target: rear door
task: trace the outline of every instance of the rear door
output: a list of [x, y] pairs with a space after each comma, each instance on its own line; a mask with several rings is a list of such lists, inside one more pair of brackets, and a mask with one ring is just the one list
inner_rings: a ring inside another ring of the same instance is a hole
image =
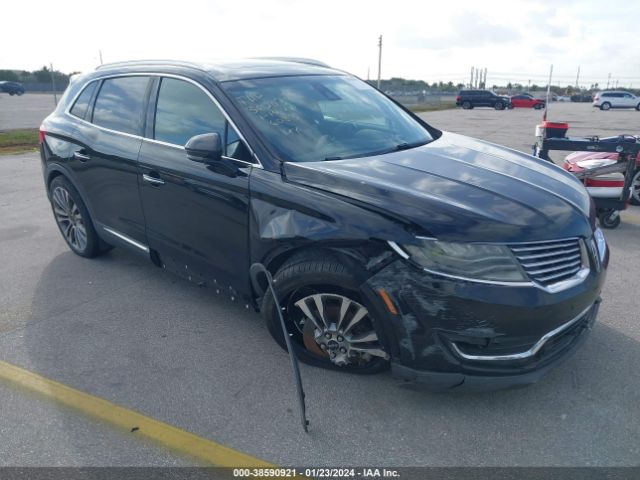
[[[146, 232], [150, 248], [158, 252], [162, 263], [168, 268], [195, 282], [215, 284], [229, 291], [248, 292], [248, 231], [249, 173], [255, 165], [245, 143], [205, 88], [187, 79], [163, 77], [159, 81], [150, 110], [151, 125], [143, 142], [140, 153], [140, 187], [146, 221]], [[223, 141], [225, 151], [222, 159], [212, 166], [188, 159], [184, 146], [191, 137], [204, 133], [218, 133]]]
[[101, 236], [113, 242], [124, 242], [129, 245], [144, 249], [145, 237], [144, 220], [138, 186], [138, 171], [137, 160], [142, 140], [142, 134], [150, 77], [136, 75], [107, 78], [96, 84], [97, 92], [93, 106], [88, 105], [74, 135], [81, 147], [74, 155], [74, 172], [81, 184], [91, 206], [94, 220]]

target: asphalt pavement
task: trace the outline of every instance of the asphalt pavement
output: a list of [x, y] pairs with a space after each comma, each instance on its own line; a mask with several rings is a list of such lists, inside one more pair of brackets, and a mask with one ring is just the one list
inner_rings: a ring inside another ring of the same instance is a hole
[[[155, 268], [146, 258], [118, 248], [94, 261], [71, 254], [56, 228], [44, 190], [37, 153], [0, 157], [0, 359], [279, 465], [337, 466], [343, 465], [428, 466], [608, 466], [637, 465], [640, 454], [640, 394], [637, 367], [640, 363], [640, 298], [636, 293], [640, 272], [640, 207], [624, 212], [622, 226], [606, 233], [613, 254], [597, 325], [581, 349], [539, 383], [523, 389], [476, 394], [436, 394], [405, 389], [387, 374], [359, 376], [302, 366], [311, 431], [306, 435], [300, 428], [288, 357], [271, 339], [260, 317], [237, 304]], [[195, 462], [134, 436], [5, 383], [0, 384], [0, 465], [183, 465]], [[534, 126], [541, 112], [477, 110], [455, 110], [423, 114], [434, 125], [521, 149], [532, 142]], [[640, 117], [640, 112], [592, 112], [589, 105], [568, 105], [556, 111], [566, 119], [575, 114], [576, 133], [628, 132]], [[601, 127], [602, 117], [611, 124]]]

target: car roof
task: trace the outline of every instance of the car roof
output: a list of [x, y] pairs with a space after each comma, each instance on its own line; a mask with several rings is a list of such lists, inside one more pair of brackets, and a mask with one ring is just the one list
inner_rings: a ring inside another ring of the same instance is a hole
[[271, 57], [267, 58], [254, 58], [231, 60], [225, 60], [214, 62], [192, 62], [169, 60], [141, 60], [112, 63], [99, 66], [96, 70], [102, 73], [119, 73], [135, 71], [143, 71], [171, 69], [175, 68], [196, 70], [207, 73], [217, 82], [257, 78], [304, 75], [344, 75], [345, 72], [332, 68], [322, 62], [316, 60], [294, 57]]

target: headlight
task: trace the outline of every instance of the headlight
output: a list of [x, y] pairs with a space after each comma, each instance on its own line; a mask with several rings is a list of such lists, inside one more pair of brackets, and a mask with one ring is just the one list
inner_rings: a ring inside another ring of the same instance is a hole
[[519, 282], [528, 281], [528, 279], [514, 256], [508, 247], [499, 245], [460, 243], [445, 242], [432, 239], [418, 239], [419, 243], [415, 245], [403, 245], [404, 250], [408, 253], [411, 259], [426, 269], [435, 273], [465, 278], [473, 280], [509, 282]]
[[599, 257], [600, 261], [603, 262], [607, 247], [605, 238], [601, 228], [598, 227], [594, 233], [594, 239], [595, 239]]

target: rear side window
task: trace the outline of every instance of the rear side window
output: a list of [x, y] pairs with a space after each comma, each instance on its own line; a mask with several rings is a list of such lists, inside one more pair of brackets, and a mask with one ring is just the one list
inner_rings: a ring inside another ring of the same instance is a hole
[[94, 81], [88, 84], [77, 98], [73, 106], [70, 111], [70, 113], [77, 117], [84, 119], [92, 97], [98, 83]]
[[117, 131], [131, 134], [140, 135], [144, 116], [144, 101], [149, 77], [134, 76], [105, 79], [96, 99], [92, 120], [94, 124]]

